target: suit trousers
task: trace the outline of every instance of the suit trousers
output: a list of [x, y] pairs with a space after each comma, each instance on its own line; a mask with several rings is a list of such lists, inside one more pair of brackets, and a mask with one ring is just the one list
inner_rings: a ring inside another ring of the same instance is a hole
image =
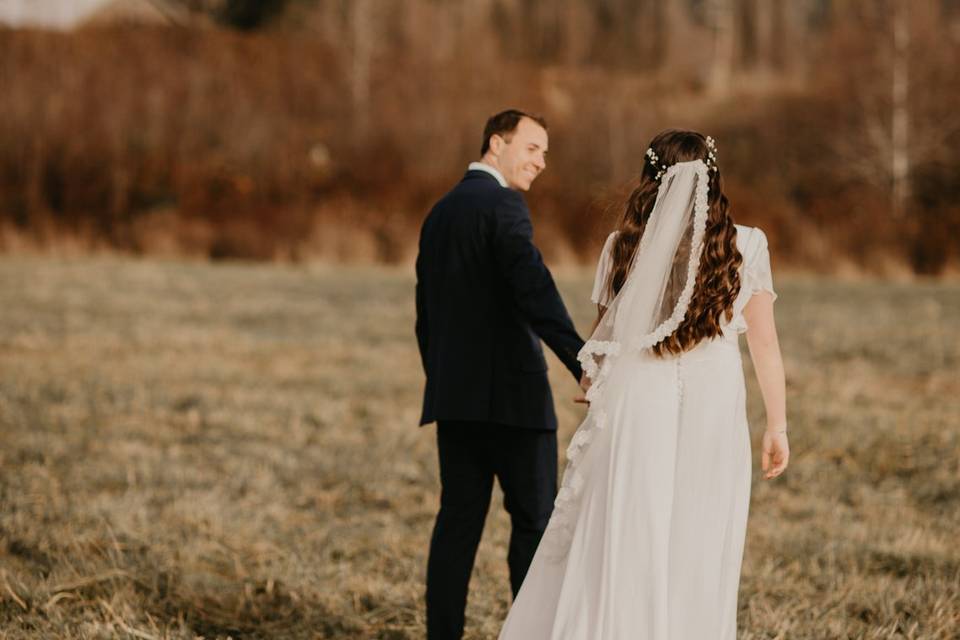
[[557, 490], [557, 431], [528, 429], [489, 423], [440, 421], [437, 428], [441, 493], [440, 507], [432, 534], [427, 570], [426, 604], [428, 640], [458, 640], [462, 638], [469, 581], [490, 503], [494, 478], [498, 480], [504, 495], [504, 505], [511, 518], [512, 529], [507, 557], [512, 593], [516, 597], [550, 517]]

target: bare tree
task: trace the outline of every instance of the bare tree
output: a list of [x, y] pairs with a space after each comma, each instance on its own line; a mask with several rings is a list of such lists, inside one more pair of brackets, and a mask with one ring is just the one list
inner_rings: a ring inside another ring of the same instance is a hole
[[891, 65], [892, 93], [892, 110], [890, 140], [890, 153], [892, 184], [892, 211], [895, 218], [903, 217], [910, 194], [910, 164], [909, 141], [910, 120], [909, 95], [909, 47], [910, 39], [909, 6], [906, 0], [896, 0], [894, 4], [892, 17], [893, 45]]
[[735, 60], [736, 25], [734, 0], [709, 0], [709, 11], [714, 33], [713, 46], [713, 54], [711, 62], [708, 85], [711, 92], [715, 95], [724, 95], [729, 93], [733, 77]]
[[354, 0], [351, 4], [350, 25], [352, 40], [351, 96], [355, 117], [354, 121], [355, 133], [360, 137], [368, 131], [370, 117], [371, 67], [375, 44], [373, 0]]
[[845, 31], [838, 33], [838, 45], [829, 55], [844, 62], [836, 68], [835, 92], [843, 98], [839, 103], [850, 126], [831, 139], [833, 147], [845, 167], [854, 175], [888, 194], [891, 217], [899, 220], [907, 213], [913, 193], [912, 184], [914, 167], [938, 156], [947, 133], [960, 128], [960, 118], [935, 108], [952, 92], [940, 84], [930, 72], [946, 64], [935, 43], [944, 37], [943, 28], [936, 17], [941, 13], [937, 3], [930, 0], [923, 1], [891, 0], [887, 3], [861, 2], [839, 16], [846, 24]]

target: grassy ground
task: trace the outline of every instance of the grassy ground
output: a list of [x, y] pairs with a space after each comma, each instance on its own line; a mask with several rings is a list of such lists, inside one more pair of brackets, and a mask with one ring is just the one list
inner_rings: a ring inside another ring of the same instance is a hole
[[[433, 428], [416, 429], [422, 380], [413, 338], [412, 279], [407, 271], [307, 269], [274, 266], [173, 264], [112, 259], [62, 262], [9, 257], [0, 261], [0, 638], [422, 638], [425, 553], [439, 494]], [[794, 462], [782, 480], [761, 482], [757, 462], [740, 602], [740, 638], [956, 638], [960, 627], [960, 432], [960, 287], [956, 284], [848, 284], [800, 280], [779, 282], [778, 316], [788, 373]], [[479, 554], [468, 610], [468, 638], [494, 638], [509, 602], [505, 559], [508, 522], [496, 498]], [[576, 388], [556, 360], [550, 360], [564, 441], [573, 433], [582, 409], [566, 401]], [[586, 300], [589, 274], [570, 274], [560, 282], [579, 326], [587, 327], [592, 312]], [[761, 402], [751, 379], [750, 415], [759, 424]]]

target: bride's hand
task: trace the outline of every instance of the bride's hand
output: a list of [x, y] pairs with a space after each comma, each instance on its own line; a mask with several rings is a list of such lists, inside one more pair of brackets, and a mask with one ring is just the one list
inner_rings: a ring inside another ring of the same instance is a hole
[[574, 397], [574, 402], [577, 403], [589, 404], [586, 398], [586, 393], [589, 389], [591, 385], [591, 381], [587, 374], [583, 373], [579, 383], [583, 393], [580, 394]]
[[787, 468], [789, 457], [789, 445], [787, 435], [785, 431], [774, 431], [766, 430], [763, 435], [761, 464], [765, 479], [771, 479], [780, 475]]

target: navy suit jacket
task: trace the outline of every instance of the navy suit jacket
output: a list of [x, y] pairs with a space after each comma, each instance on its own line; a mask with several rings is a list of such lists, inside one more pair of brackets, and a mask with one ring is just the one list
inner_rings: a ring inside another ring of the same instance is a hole
[[502, 186], [490, 173], [469, 170], [461, 182], [435, 205], [422, 225], [416, 269], [416, 333], [426, 378], [421, 425], [436, 421], [481, 421], [534, 429], [556, 429], [557, 422], [540, 338], [553, 350], [578, 381], [582, 372], [576, 356], [583, 344], [572, 323], [550, 273], [533, 241], [533, 231], [529, 211], [520, 193]]

